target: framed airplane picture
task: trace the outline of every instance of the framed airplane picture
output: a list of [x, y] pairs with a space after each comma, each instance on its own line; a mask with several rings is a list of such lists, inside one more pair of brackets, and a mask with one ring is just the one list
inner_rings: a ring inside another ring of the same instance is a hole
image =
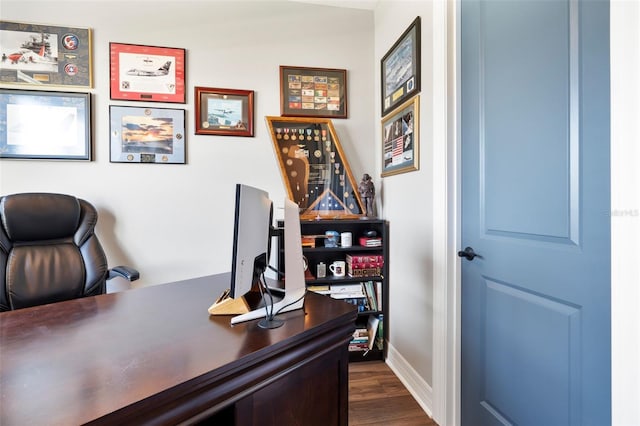
[[381, 60], [381, 98], [382, 116], [386, 115], [410, 98], [420, 92], [421, 80], [421, 34], [420, 17], [418, 16], [405, 31]]
[[110, 47], [110, 96], [112, 100], [122, 100], [156, 102], [186, 103], [185, 80], [185, 49], [180, 48], [160, 47], [117, 43], [111, 42]]
[[241, 136], [254, 137], [254, 90], [243, 90], [201, 87], [197, 86], [195, 90], [195, 135]]

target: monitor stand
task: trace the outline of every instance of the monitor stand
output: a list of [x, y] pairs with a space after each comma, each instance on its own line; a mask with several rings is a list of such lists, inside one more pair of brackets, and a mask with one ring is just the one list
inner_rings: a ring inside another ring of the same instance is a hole
[[[298, 205], [285, 197], [285, 225], [284, 234], [285, 264], [287, 268], [284, 284], [284, 291], [282, 300], [274, 303], [272, 312], [283, 313], [303, 308], [306, 289], [304, 274], [304, 267], [301, 240], [301, 232]], [[265, 317], [265, 308], [259, 308], [243, 314], [235, 316], [230, 320], [232, 325], [251, 320], [262, 318], [266, 321], [261, 321], [261, 327], [270, 328], [279, 327], [283, 323], [277, 323], [281, 320], [269, 320]]]

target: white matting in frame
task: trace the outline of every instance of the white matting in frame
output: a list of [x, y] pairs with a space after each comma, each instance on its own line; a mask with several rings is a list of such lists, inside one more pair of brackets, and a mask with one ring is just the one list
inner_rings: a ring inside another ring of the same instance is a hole
[[0, 88], [0, 149], [0, 158], [29, 159], [91, 160], [91, 97], [89, 93], [23, 90]]
[[185, 110], [179, 109], [140, 107], [110, 106], [110, 162], [145, 163], [185, 164], [186, 143], [185, 136]]

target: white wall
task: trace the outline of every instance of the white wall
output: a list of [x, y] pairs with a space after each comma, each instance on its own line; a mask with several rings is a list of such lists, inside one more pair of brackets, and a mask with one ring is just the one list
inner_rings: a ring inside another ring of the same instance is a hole
[[[279, 1], [59, 1], [1, 0], [0, 18], [4, 20], [92, 28], [94, 77], [93, 100], [94, 162], [73, 162], [0, 160], [0, 194], [30, 191], [46, 191], [70, 193], [89, 200], [98, 208], [100, 217], [97, 230], [108, 256], [110, 265], [127, 264], [140, 269], [142, 279], [135, 284], [143, 286], [228, 271], [231, 263], [234, 184], [240, 182], [263, 188], [269, 192], [277, 207], [282, 207], [285, 190], [264, 117], [280, 114], [279, 65], [287, 65], [347, 69], [349, 118], [332, 120], [356, 179], [366, 172], [375, 176], [374, 106], [373, 12]], [[186, 48], [187, 104], [168, 104], [113, 101], [109, 100], [109, 42]], [[149, 106], [186, 109], [187, 165], [127, 164], [109, 162], [109, 105]], [[194, 135], [193, 86], [255, 90], [255, 138]], [[282, 217], [282, 210], [276, 210], [275, 217]]]
[[[387, 177], [381, 180], [379, 191], [382, 197], [381, 212], [390, 222], [390, 288], [389, 353], [388, 362], [412, 392], [426, 411], [431, 412], [431, 387], [433, 376], [433, 323], [434, 261], [433, 242], [434, 234], [443, 224], [434, 224], [434, 150], [446, 146], [446, 140], [437, 132], [445, 123], [444, 119], [434, 124], [434, 117], [440, 117], [446, 106], [439, 101], [434, 101], [434, 92], [445, 88], [433, 86], [434, 70], [446, 69], [446, 61], [434, 55], [433, 47], [435, 34], [433, 30], [432, 19], [433, 1], [379, 1], [375, 11], [375, 68], [379, 69], [380, 60], [417, 16], [421, 16], [421, 61], [422, 67], [419, 112], [419, 170]], [[375, 116], [380, 122], [380, 73], [376, 72], [376, 105]], [[378, 123], [376, 130], [376, 139], [380, 141], [381, 127]], [[381, 158], [378, 154], [378, 166], [380, 170]]]

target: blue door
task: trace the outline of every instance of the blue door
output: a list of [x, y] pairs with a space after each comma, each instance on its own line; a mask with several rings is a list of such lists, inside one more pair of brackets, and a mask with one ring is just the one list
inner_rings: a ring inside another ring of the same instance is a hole
[[461, 422], [468, 426], [510, 424], [522, 426], [606, 425], [611, 423], [610, 267], [609, 66], [609, 3], [601, 0], [531, 0], [461, 0], [462, 249], [460, 254], [462, 263], [462, 393]]

